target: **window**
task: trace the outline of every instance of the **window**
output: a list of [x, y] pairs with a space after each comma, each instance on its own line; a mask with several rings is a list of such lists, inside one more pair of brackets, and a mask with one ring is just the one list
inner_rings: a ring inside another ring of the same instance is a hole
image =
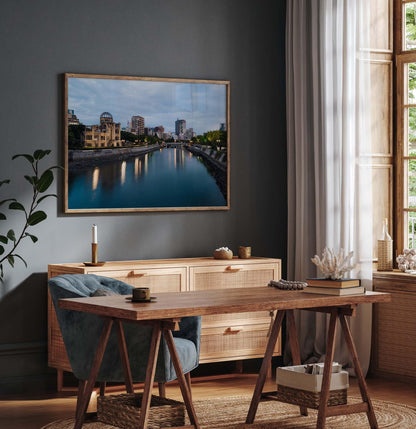
[[402, 0], [396, 0], [397, 27], [395, 31], [395, 56], [397, 69], [396, 78], [396, 104], [397, 108], [396, 125], [397, 142], [396, 159], [396, 174], [397, 184], [396, 188], [397, 238], [397, 249], [410, 248], [416, 248], [416, 1]]

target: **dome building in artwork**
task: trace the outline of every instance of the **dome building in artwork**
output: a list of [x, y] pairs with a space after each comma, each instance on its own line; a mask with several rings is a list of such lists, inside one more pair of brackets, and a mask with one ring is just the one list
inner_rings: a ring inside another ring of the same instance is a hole
[[96, 148], [109, 147], [118, 147], [122, 146], [121, 137], [121, 123], [114, 123], [113, 116], [108, 112], [103, 112], [100, 116], [100, 124], [86, 126], [82, 136], [82, 140], [84, 147]]
[[103, 112], [100, 116], [100, 124], [105, 123], [109, 123], [113, 122], [113, 116], [108, 112]]

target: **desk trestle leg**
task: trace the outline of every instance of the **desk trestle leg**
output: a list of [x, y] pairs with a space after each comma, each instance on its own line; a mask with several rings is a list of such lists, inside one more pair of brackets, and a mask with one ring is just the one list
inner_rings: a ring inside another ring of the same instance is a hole
[[160, 322], [153, 325], [153, 331], [152, 335], [147, 368], [143, 394], [141, 408], [141, 413], [139, 423], [139, 428], [146, 428], [147, 426], [149, 411], [151, 402], [152, 390], [155, 375], [157, 360], [161, 337], [161, 324]]
[[105, 319], [104, 326], [101, 335], [100, 339], [91, 369], [89, 379], [87, 385], [84, 390], [83, 394], [78, 397], [79, 404], [77, 404], [76, 413], [76, 421], [74, 429], [81, 429], [85, 416], [86, 411], [89, 403], [91, 394], [94, 388], [95, 382], [97, 378], [106, 347], [113, 323], [113, 319]]
[[197, 419], [194, 407], [192, 401], [188, 383], [187, 382], [183, 373], [179, 358], [174, 342], [172, 332], [170, 329], [164, 329], [164, 335], [171, 357], [174, 368], [176, 373], [180, 388], [185, 404], [191, 424], [197, 429], [200, 427]]
[[250, 424], [253, 423], [261, 397], [262, 392], [267, 374], [270, 363], [272, 358], [275, 346], [280, 330], [285, 312], [285, 310], [278, 310], [269, 338], [267, 345], [265, 354], [257, 380], [256, 385], [246, 420], [246, 423]]
[[375, 415], [373, 406], [368, 393], [367, 387], [362, 371], [359, 361], [358, 356], [355, 345], [352, 338], [351, 331], [344, 314], [340, 314], [339, 316], [342, 329], [344, 336], [346, 342], [353, 360], [353, 363], [359, 386], [362, 399], [363, 399], [363, 405], [367, 404], [366, 411], [370, 426], [373, 429], [377, 429], [378, 427], [377, 421]]
[[[301, 365], [300, 352], [298, 340], [296, 327], [294, 315], [294, 310], [287, 310], [286, 312], [288, 328], [289, 332], [289, 340], [291, 352], [292, 357], [293, 365]], [[301, 415], [307, 416], [308, 414], [307, 407], [300, 406], [300, 411]]]
[[318, 412], [318, 416], [316, 428], [319, 429], [323, 429], [325, 426], [327, 406], [329, 395], [330, 389], [330, 385], [335, 347], [335, 338], [336, 330], [335, 332], [337, 317], [338, 315], [336, 307], [331, 310], [330, 320], [328, 329], [325, 358], [324, 371], [322, 382], [320, 400]]

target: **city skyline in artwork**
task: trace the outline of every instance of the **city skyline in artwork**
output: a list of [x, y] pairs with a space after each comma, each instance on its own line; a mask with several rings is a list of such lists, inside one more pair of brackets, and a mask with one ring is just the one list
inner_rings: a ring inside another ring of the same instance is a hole
[[179, 119], [185, 119], [187, 128], [192, 128], [196, 134], [202, 134], [208, 131], [219, 130], [227, 121], [226, 103], [227, 91], [226, 85], [209, 83], [135, 80], [128, 80], [105, 78], [74, 77], [68, 79], [68, 109], [73, 110], [80, 122], [86, 125], [95, 124], [103, 112], [110, 112], [116, 122], [120, 123], [122, 128], [127, 128], [133, 116], [142, 116], [145, 121], [145, 126], [151, 128], [163, 126], [167, 132], [175, 132], [175, 122]]

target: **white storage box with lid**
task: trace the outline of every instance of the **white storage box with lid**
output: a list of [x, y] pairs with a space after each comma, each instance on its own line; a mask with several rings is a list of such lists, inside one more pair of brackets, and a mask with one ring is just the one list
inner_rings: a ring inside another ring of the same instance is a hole
[[[278, 385], [283, 385], [289, 387], [312, 392], [320, 392], [323, 378], [323, 370], [321, 374], [311, 374], [305, 373], [305, 365], [298, 365], [296, 366], [278, 367], [276, 374], [276, 381]], [[349, 387], [349, 382], [348, 371], [341, 370], [338, 372], [332, 372], [330, 386], [330, 390], [342, 390]], [[336, 363], [333, 368], [333, 371], [337, 369]]]
[[[314, 372], [317, 374], [305, 373], [306, 367], [305, 365], [282, 367], [277, 368], [276, 377], [277, 385], [276, 398], [280, 401], [316, 409], [319, 409], [320, 399], [320, 395], [323, 377], [323, 364], [315, 364]], [[334, 363], [331, 376], [330, 389], [327, 405], [332, 406], [343, 405], [347, 404], [347, 388], [349, 387], [348, 376], [348, 372], [342, 370], [339, 364]]]

